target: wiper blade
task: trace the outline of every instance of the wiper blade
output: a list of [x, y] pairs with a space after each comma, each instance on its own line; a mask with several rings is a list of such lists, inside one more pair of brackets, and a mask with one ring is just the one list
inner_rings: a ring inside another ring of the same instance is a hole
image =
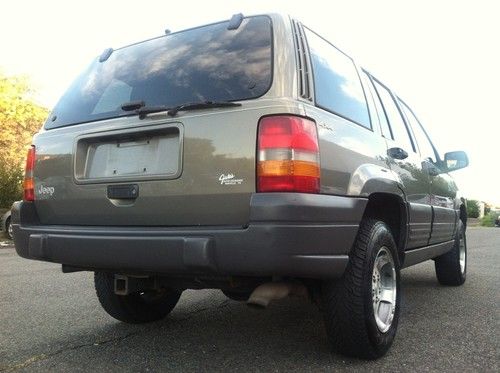
[[203, 101], [205, 102], [191, 103], [184, 104], [168, 109], [168, 115], [173, 117], [180, 111], [197, 110], [211, 108], [217, 108], [232, 107], [241, 106], [241, 103], [230, 102], [226, 101]]
[[[134, 110], [138, 114], [140, 119], [144, 119], [148, 114], [166, 111], [168, 115], [172, 117], [176, 116], [179, 111], [199, 110], [204, 109], [211, 108], [215, 108], [232, 107], [241, 106], [241, 104], [239, 103], [224, 101], [202, 101], [204, 102], [190, 103], [184, 104], [173, 107], [168, 107], [164, 105], [160, 106], [140, 106], [134, 107], [128, 110]], [[127, 105], [123, 105], [121, 109], [127, 110], [123, 107]], [[129, 104], [134, 104], [132, 103], [126, 103]]]

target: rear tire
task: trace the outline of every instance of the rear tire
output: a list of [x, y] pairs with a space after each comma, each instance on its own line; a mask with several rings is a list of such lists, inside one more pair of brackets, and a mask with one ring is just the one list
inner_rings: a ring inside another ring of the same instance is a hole
[[396, 334], [400, 311], [400, 268], [396, 245], [389, 229], [385, 223], [372, 219], [367, 219], [362, 222], [354, 245], [349, 255], [349, 262], [342, 279], [324, 281], [322, 285], [322, 305], [327, 335], [334, 351], [347, 355], [367, 359], [373, 359], [383, 356], [391, 346]]
[[164, 288], [159, 290], [148, 290], [144, 292], [138, 292], [127, 295], [118, 295], [114, 293], [114, 274], [102, 272], [95, 272], [94, 278], [96, 291], [100, 304], [109, 315], [120, 321], [134, 324], [151, 322], [163, 319], [173, 310], [179, 299], [182, 292]]
[[450, 286], [460, 286], [466, 281], [467, 261], [467, 249], [465, 227], [460, 219], [455, 240], [455, 242], [452, 250], [436, 258], [435, 259], [435, 267], [437, 278], [440, 284]]

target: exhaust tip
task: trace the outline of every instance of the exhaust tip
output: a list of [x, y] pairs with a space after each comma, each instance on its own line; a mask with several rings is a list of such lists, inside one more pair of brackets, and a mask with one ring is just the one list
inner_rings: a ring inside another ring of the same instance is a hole
[[271, 300], [263, 297], [257, 297], [250, 297], [248, 301], [247, 300], [247, 305], [252, 308], [257, 309], [263, 309], [267, 308]]
[[307, 294], [307, 290], [304, 285], [295, 283], [275, 282], [268, 282], [270, 283], [265, 283], [257, 287], [252, 293], [247, 301], [247, 305], [251, 307], [256, 308], [262, 309], [267, 308], [272, 300], [282, 299], [290, 295], [302, 295]]

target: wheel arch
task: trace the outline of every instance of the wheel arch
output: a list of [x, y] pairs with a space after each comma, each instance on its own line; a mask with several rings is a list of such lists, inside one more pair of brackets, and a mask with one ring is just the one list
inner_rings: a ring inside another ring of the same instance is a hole
[[363, 219], [368, 218], [374, 218], [382, 221], [388, 225], [393, 235], [397, 247], [399, 260], [401, 267], [404, 262], [406, 242], [407, 238], [408, 216], [408, 212], [407, 205], [401, 196], [397, 194], [380, 192], [369, 194], [367, 205], [364, 212]]

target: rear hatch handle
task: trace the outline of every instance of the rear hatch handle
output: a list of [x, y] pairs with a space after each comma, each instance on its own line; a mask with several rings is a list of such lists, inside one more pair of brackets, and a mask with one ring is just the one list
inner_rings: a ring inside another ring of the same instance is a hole
[[135, 200], [139, 195], [139, 186], [136, 184], [123, 184], [119, 185], [107, 185], [107, 196], [109, 199], [130, 200]]

